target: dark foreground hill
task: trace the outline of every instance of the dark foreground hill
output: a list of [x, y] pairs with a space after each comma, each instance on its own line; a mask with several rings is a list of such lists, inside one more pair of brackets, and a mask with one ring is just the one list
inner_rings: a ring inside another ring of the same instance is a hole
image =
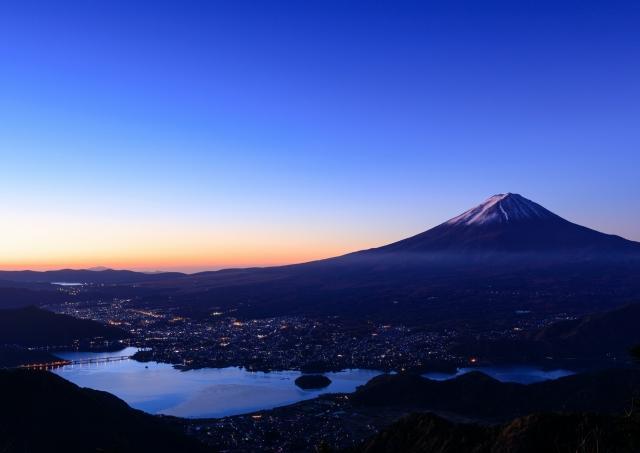
[[95, 321], [78, 319], [71, 316], [54, 313], [34, 307], [0, 310], [0, 344], [20, 345], [25, 347], [40, 346], [68, 346], [78, 342], [87, 343], [93, 340], [104, 342], [120, 340], [127, 336], [126, 332], [115, 327], [104, 325]]
[[482, 420], [483, 424], [456, 423], [429, 413], [414, 413], [389, 426], [354, 450], [360, 452], [416, 452], [531, 453], [544, 452], [573, 453], [595, 453], [599, 452], [630, 453], [640, 451], [640, 369], [614, 369], [608, 371], [570, 376], [556, 380], [527, 385], [502, 383], [479, 373], [471, 373], [449, 381], [439, 382], [412, 375], [388, 375], [375, 378], [359, 389], [352, 398], [354, 405], [377, 408], [402, 407], [415, 411], [434, 411], [455, 418]]
[[531, 384], [504, 383], [478, 372], [469, 373], [447, 381], [435, 381], [417, 375], [405, 374], [378, 376], [359, 388], [351, 398], [355, 405], [382, 407], [404, 407], [416, 410], [440, 411], [483, 420], [504, 420], [537, 412], [560, 411], [596, 411], [601, 413], [620, 414], [631, 408], [633, 399], [640, 396], [640, 369], [612, 369], [603, 371], [573, 375], [558, 379]]
[[612, 453], [634, 453], [640, 451], [640, 417], [612, 416], [588, 414], [558, 414], [548, 413], [525, 416], [499, 426], [484, 426], [469, 424], [456, 424], [432, 414], [412, 414], [400, 420], [354, 450], [363, 453], [390, 453], [395, 452], [416, 453], [420, 452], [439, 453], [466, 452], [471, 453], [534, 453], [543, 452], [566, 453], [597, 453], [606, 451]]
[[186, 437], [161, 419], [130, 408], [126, 403], [110, 394], [79, 387], [49, 372], [20, 370], [0, 371], [0, 451], [8, 453], [41, 452], [111, 452], [115, 453], [138, 452], [201, 452], [205, 449], [194, 440]]

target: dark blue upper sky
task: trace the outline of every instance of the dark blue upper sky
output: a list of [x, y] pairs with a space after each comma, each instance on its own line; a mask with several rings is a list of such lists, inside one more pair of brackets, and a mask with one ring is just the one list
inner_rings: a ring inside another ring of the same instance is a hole
[[0, 228], [0, 245], [15, 256], [0, 267], [93, 263], [120, 265], [177, 267], [278, 262], [323, 256], [398, 239], [436, 224], [498, 192], [518, 192], [573, 221], [640, 241], [640, 3], [629, 1], [288, 1], [232, 1], [197, 2], [109, 1], [4, 2], [0, 7], [0, 185], [8, 218]]

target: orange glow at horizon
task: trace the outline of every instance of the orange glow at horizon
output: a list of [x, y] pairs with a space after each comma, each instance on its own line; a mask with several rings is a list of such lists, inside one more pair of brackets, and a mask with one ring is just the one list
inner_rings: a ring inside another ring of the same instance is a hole
[[185, 245], [184, 249], [178, 249], [177, 245], [157, 243], [159, 245], [150, 247], [146, 244], [109, 251], [98, 247], [94, 250], [69, 250], [61, 255], [52, 250], [45, 254], [25, 253], [20, 256], [12, 257], [5, 254], [0, 259], [0, 270], [50, 270], [66, 268], [83, 269], [99, 266], [115, 269], [126, 269], [152, 271], [157, 270], [175, 270], [189, 272], [226, 268], [271, 266], [298, 263], [335, 256], [354, 251], [350, 248], [326, 244], [320, 247], [291, 248], [287, 250], [264, 246], [253, 248], [236, 244], [230, 247], [211, 245], [197, 247]]
[[216, 270], [226, 268], [259, 267], [283, 265], [298, 263], [331, 257], [351, 252], [353, 250], [324, 248], [323, 250], [316, 250], [292, 251], [288, 253], [272, 253], [266, 254], [236, 253], [223, 256], [212, 250], [210, 254], [205, 253], [181, 254], [161, 253], [161, 251], [149, 255], [135, 254], [128, 256], [121, 254], [105, 255], [99, 254], [82, 256], [78, 255], [62, 257], [58, 259], [54, 257], [42, 257], [38, 259], [7, 259], [6, 255], [0, 261], [0, 270], [52, 270], [68, 268], [73, 269], [84, 269], [101, 266], [113, 269], [122, 269], [152, 271], [157, 270], [172, 270], [188, 272], [195, 272], [203, 270]]
[[153, 271], [158, 270], [165, 271], [197, 272], [207, 270], [217, 270], [227, 268], [262, 267], [292, 264], [321, 259], [348, 253], [354, 250], [338, 250], [332, 251], [326, 249], [315, 252], [307, 250], [298, 253], [267, 255], [236, 254], [232, 256], [217, 256], [213, 253], [204, 257], [203, 254], [150, 256], [138, 255], [128, 257], [115, 255], [111, 256], [100, 255], [78, 256], [70, 259], [66, 258], [58, 259], [45, 257], [37, 260], [7, 260], [5, 256], [0, 261], [0, 270], [34, 270], [38, 271], [62, 269], [86, 269], [98, 266], [114, 269]]
[[375, 245], [375, 241], [371, 239], [354, 242], [339, 231], [309, 231], [301, 228], [274, 226], [256, 228], [219, 225], [194, 226], [178, 223], [161, 223], [148, 222], [123, 225], [101, 219], [72, 220], [63, 216], [57, 218], [49, 216], [45, 221], [41, 218], [10, 218], [0, 229], [0, 270], [46, 270], [66, 268], [80, 269], [101, 266], [115, 269], [152, 270], [175, 270], [189, 272], [235, 267], [267, 266], [297, 263], [339, 255]]

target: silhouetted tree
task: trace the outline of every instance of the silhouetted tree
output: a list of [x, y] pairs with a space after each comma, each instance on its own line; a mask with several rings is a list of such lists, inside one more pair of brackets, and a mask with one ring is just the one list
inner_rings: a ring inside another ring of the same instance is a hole
[[[630, 409], [626, 412], [628, 416], [638, 416], [637, 412], [637, 408], [640, 407], [640, 396], [638, 390], [632, 397], [631, 405]], [[640, 363], [640, 345], [637, 345], [630, 350], [630, 354], [639, 365]]]

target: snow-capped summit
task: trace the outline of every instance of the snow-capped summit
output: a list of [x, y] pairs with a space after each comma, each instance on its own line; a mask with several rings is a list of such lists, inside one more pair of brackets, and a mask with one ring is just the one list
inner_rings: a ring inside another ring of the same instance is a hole
[[485, 225], [497, 223], [504, 223], [528, 220], [536, 220], [557, 218], [556, 215], [534, 202], [525, 198], [518, 194], [507, 193], [494, 195], [479, 205], [446, 222], [449, 225], [464, 225], [468, 226], [477, 225]]
[[517, 254], [522, 253], [532, 254], [549, 253], [578, 254], [582, 256], [609, 255], [615, 253], [640, 252], [640, 244], [616, 236], [604, 234], [570, 222], [555, 214], [536, 203], [518, 194], [506, 193], [492, 196], [477, 206], [429, 230], [409, 238], [375, 249], [365, 252], [366, 254], [385, 253], [435, 253], [464, 257], [470, 254], [499, 253]]

